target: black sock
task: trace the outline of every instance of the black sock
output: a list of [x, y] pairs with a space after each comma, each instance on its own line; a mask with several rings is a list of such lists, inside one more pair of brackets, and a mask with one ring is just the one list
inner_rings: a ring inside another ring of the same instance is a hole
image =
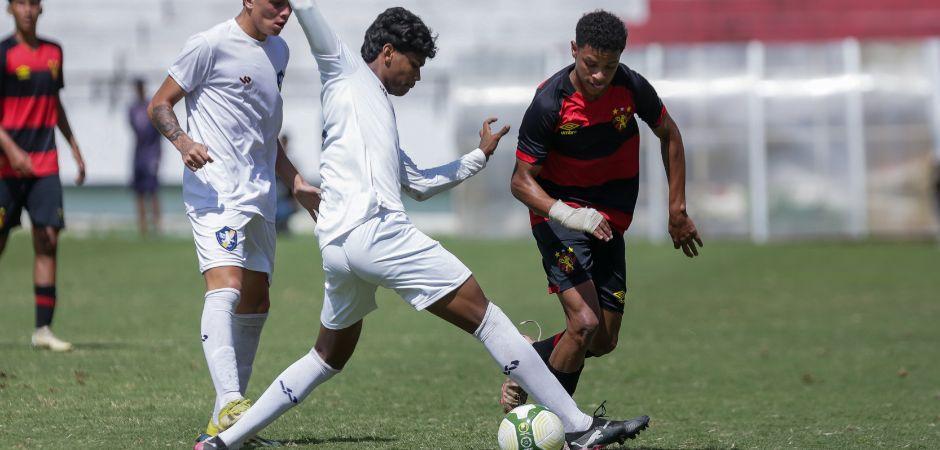
[[45, 286], [35, 285], [34, 289], [36, 309], [36, 328], [51, 325], [55, 308], [56, 300], [56, 289], [54, 285], [50, 286]]
[[561, 372], [549, 365], [548, 367], [553, 375], [557, 378], [560, 383], [568, 393], [570, 395], [574, 395], [580, 376], [583, 370], [583, 365], [575, 372], [571, 373]]
[[563, 331], [559, 333], [541, 341], [534, 342], [532, 345], [544, 362], [548, 365], [550, 357], [557, 343], [565, 332]]
[[575, 391], [581, 374], [583, 370], [583, 364], [576, 372], [570, 373], [562, 372], [552, 367], [549, 361], [551, 355], [555, 347], [565, 332], [563, 331], [559, 333], [541, 341], [533, 343], [534, 348], [553, 374], [568, 393], [569, 395], [573, 395]]

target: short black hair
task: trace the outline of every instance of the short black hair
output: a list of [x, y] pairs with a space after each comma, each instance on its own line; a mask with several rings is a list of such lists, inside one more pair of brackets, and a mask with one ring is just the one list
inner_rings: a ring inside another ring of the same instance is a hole
[[621, 52], [625, 49], [628, 33], [625, 24], [619, 17], [605, 10], [596, 10], [582, 16], [576, 27], [576, 44], [579, 49], [587, 45], [597, 50], [612, 52]]
[[436, 42], [437, 38], [418, 16], [403, 7], [394, 7], [386, 10], [379, 15], [366, 31], [361, 53], [364, 60], [369, 63], [373, 62], [378, 56], [385, 44], [390, 44], [399, 52], [409, 52], [428, 58], [433, 58], [437, 52]]

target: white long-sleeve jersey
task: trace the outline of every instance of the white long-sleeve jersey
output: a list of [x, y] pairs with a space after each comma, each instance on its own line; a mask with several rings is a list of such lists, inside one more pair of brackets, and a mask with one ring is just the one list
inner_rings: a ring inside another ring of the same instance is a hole
[[430, 169], [419, 169], [400, 147], [394, 108], [381, 82], [358, 54], [352, 53], [333, 31], [313, 0], [291, 0], [295, 13], [303, 28], [318, 66], [323, 86], [321, 96], [324, 125], [324, 139], [320, 167], [322, 198], [316, 231], [321, 248], [384, 210], [405, 212], [401, 197], [402, 191], [419, 201], [451, 188], [482, 170], [486, 163], [485, 153], [477, 149], [448, 164]]

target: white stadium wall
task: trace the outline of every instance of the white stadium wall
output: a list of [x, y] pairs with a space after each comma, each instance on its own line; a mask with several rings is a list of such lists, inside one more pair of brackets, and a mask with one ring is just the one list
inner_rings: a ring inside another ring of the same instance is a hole
[[[705, 235], [765, 240], [807, 237], [924, 236], [937, 229], [928, 187], [932, 162], [940, 157], [940, 47], [936, 38], [899, 41], [834, 40], [811, 43], [725, 43], [629, 47], [622, 60], [650, 78], [682, 130], [688, 154], [688, 195], [690, 211]], [[537, 84], [569, 62], [568, 45], [581, 12], [606, 7], [634, 22], [643, 19], [649, 9], [646, 1], [450, 1], [414, 0], [395, 2], [418, 13], [439, 35], [440, 56], [428, 62], [420, 85], [405, 98], [395, 99], [403, 147], [425, 166], [443, 162], [475, 147], [480, 121], [492, 114], [515, 127], [485, 172], [455, 192], [436, 231], [482, 236], [524, 235], [528, 232], [526, 212], [507, 191], [514, 158], [515, 131]], [[131, 141], [125, 115], [131, 92], [129, 80], [143, 76], [154, 91], [187, 37], [238, 13], [239, 0], [46, 0], [39, 33], [64, 45], [66, 89], [62, 96], [87, 158], [90, 184], [121, 185], [129, 180]], [[285, 131], [291, 135], [291, 154], [303, 173], [315, 182], [320, 144], [319, 77], [296, 22], [291, 22], [284, 34], [293, 52], [284, 87]], [[640, 196], [631, 235], [660, 241], [665, 238], [665, 181], [657, 143], [644, 130]], [[354, 2], [319, 2], [349, 47], [359, 48], [365, 28], [390, 2], [371, 0]], [[165, 183], [179, 183], [181, 171], [175, 152], [166, 151], [162, 170]], [[70, 183], [75, 165], [62, 154], [63, 180]], [[7, 18], [2, 29], [9, 33], [11, 21]]]

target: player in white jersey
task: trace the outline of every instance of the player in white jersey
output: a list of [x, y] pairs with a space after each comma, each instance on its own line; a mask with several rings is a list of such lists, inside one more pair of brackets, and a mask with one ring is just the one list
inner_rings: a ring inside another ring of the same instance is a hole
[[366, 315], [376, 308], [375, 293], [378, 286], [394, 290], [417, 310], [425, 309], [478, 338], [505, 373], [527, 389], [540, 402], [560, 416], [569, 434], [565, 438], [577, 448], [588, 448], [635, 437], [650, 420], [645, 416], [629, 421], [612, 421], [583, 414], [501, 309], [487, 300], [472, 274], [456, 257], [414, 227], [403, 210], [401, 191], [420, 200], [450, 188], [482, 170], [508, 126], [493, 135], [489, 126], [496, 119], [488, 119], [483, 126], [479, 148], [444, 166], [420, 171], [400, 148], [394, 109], [387, 95], [404, 96], [420, 78], [420, 67], [436, 54], [435, 39], [419, 17], [402, 8], [391, 8], [380, 14], [367, 31], [360, 56], [352, 53], [335, 35], [312, 0], [293, 0], [292, 4], [305, 31], [321, 75], [325, 141], [320, 170], [323, 193], [317, 230], [326, 280], [320, 331], [314, 348], [283, 372], [237, 423], [218, 436], [197, 445], [195, 449], [236, 448], [342, 369], [355, 349]]
[[[304, 182], [277, 142], [282, 122], [281, 86], [290, 55], [286, 43], [278, 36], [293, 12], [287, 0], [244, 0], [240, 15], [191, 37], [169, 71], [169, 75], [153, 98], [149, 110], [152, 122], [180, 152], [188, 171], [184, 171], [183, 196], [188, 216], [192, 224], [200, 271], [204, 274], [207, 289], [201, 323], [201, 339], [217, 400], [205, 434], [214, 435], [234, 423], [251, 404], [244, 398], [261, 332], [270, 305], [269, 290], [274, 264], [276, 192], [273, 185], [275, 174], [293, 189], [296, 199], [313, 214], [319, 202], [318, 190]], [[172, 106], [184, 97], [187, 114], [186, 133], [180, 126]]]

